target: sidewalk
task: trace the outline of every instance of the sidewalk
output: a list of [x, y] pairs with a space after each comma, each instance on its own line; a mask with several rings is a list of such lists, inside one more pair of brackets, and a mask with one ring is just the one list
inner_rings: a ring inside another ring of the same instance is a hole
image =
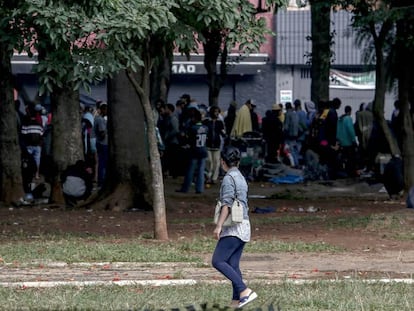
[[[101, 285], [149, 285], [153, 286], [172, 285], [191, 285], [199, 283], [207, 283], [228, 282], [218, 272], [208, 265], [207, 257], [204, 265], [197, 263], [74, 263], [70, 264], [58, 262], [46, 264], [42, 263], [20, 264], [4, 264], [0, 266], [0, 286], [6, 287], [50, 287], [63, 285], [78, 286]], [[288, 280], [300, 283], [308, 281], [325, 279], [334, 280], [360, 279], [369, 280], [396, 281], [413, 283], [414, 267], [414, 250], [404, 252], [362, 253], [349, 255], [343, 254], [311, 253], [254, 254], [246, 254], [241, 262], [241, 266], [245, 279], [249, 282], [260, 282], [273, 283]]]

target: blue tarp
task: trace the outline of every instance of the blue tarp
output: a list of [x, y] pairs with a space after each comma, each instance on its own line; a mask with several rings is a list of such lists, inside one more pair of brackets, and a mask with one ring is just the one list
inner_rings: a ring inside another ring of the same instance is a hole
[[270, 182], [278, 184], [293, 184], [300, 183], [304, 181], [304, 179], [302, 176], [292, 175], [284, 175], [286, 176], [274, 177], [269, 180], [269, 182]]

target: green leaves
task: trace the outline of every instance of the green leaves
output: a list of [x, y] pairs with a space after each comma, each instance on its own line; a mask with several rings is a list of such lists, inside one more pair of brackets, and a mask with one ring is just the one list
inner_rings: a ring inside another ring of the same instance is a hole
[[[57, 0], [53, 1], [39, 0], [24, 0], [22, 5], [14, 10], [12, 17], [0, 15], [0, 28], [1, 40], [8, 40], [12, 49], [31, 51], [36, 50], [42, 53], [36, 70], [40, 76], [41, 85], [40, 92], [52, 91], [54, 85], [60, 87], [68, 82], [73, 82], [78, 87], [109, 76], [113, 73], [122, 69], [129, 68], [136, 70], [139, 66], [143, 66], [143, 60], [139, 57], [142, 46], [151, 35], [163, 29], [167, 29], [176, 22], [176, 17], [169, 11], [178, 4], [171, 0], [133, 0], [129, 1], [109, 0], [93, 0], [87, 1]], [[16, 27], [16, 33], [10, 33], [10, 23], [19, 19], [21, 27]]]

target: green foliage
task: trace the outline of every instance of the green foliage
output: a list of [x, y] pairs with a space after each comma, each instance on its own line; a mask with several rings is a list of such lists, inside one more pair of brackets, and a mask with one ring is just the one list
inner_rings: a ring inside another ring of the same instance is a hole
[[[177, 45], [182, 52], [187, 53], [195, 46], [190, 43], [196, 42], [203, 43], [207, 40], [204, 34], [211, 34], [218, 30], [221, 34], [222, 47], [226, 44], [229, 50], [237, 46], [241, 51], [247, 53], [258, 50], [265, 39], [265, 35], [269, 35], [273, 33], [268, 29], [264, 18], [256, 16], [256, 8], [249, 0], [231, 0], [227, 1], [211, 0], [196, 1], [192, 0], [178, 0], [179, 8], [172, 10], [177, 17], [177, 23], [187, 25], [187, 31], [183, 33], [178, 33], [176, 41]], [[268, 6], [281, 6], [286, 5], [286, 1], [282, 0], [267, 0]]]
[[[227, 1], [211, 0], [144, 0], [122, 1], [84, 0], [74, 1], [23, 0], [16, 2], [16, 6], [10, 6], [3, 10], [0, 21], [0, 40], [8, 43], [9, 51], [17, 50], [31, 53], [35, 50], [46, 53], [41, 55], [36, 71], [41, 75], [41, 92], [50, 91], [56, 86], [60, 87], [70, 82], [75, 83], [76, 88], [107, 77], [113, 73], [126, 68], [136, 69], [144, 64], [142, 57], [151, 35], [162, 33], [166, 40], [173, 41], [185, 54], [195, 50], [198, 43], [207, 40], [201, 35], [219, 29], [222, 36], [222, 43], [232, 47], [239, 46], [241, 51], [248, 52], [257, 51], [265, 39], [265, 34], [272, 34], [267, 28], [264, 19], [255, 15], [255, 7], [247, 0], [231, 0]], [[268, 6], [280, 6], [285, 4], [285, 0], [266, 0]]]
[[[168, 29], [175, 21], [175, 17], [169, 10], [177, 5], [172, 1], [162, 0], [104, 1], [100, 0], [82, 1], [68, 1], [26, 0], [5, 14], [0, 21], [0, 32], [2, 40], [10, 42], [10, 49], [24, 50], [30, 54], [34, 50], [39, 51], [39, 64], [36, 69], [40, 76], [41, 86], [40, 92], [51, 91], [54, 85], [60, 87], [70, 82], [77, 88], [109, 76], [113, 73], [125, 68], [135, 69], [144, 64], [140, 53], [144, 44], [149, 36], [163, 29]], [[19, 20], [18, 27], [12, 27]], [[11, 27], [14, 32], [10, 32]]]

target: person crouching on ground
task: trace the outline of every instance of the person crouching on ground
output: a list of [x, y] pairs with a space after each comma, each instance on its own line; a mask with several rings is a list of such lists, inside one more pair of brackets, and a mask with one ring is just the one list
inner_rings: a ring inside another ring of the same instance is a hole
[[92, 189], [93, 172], [91, 167], [87, 167], [86, 163], [82, 160], [78, 160], [75, 165], [68, 166], [66, 170], [61, 174], [62, 189], [66, 204], [67, 207], [74, 207], [78, 201], [87, 199], [90, 196]]
[[[224, 148], [221, 154], [221, 165], [226, 174], [223, 179], [220, 190], [220, 201], [222, 205], [221, 213], [214, 231], [214, 236], [218, 241], [212, 259], [212, 266], [216, 269], [232, 282], [233, 292], [231, 307], [240, 308], [257, 298], [257, 294], [251, 289], [247, 287], [243, 280], [240, 268], [240, 261], [245, 244], [250, 241], [251, 233], [250, 221], [249, 221], [247, 200], [248, 186], [246, 180], [239, 170], [238, 167], [240, 160], [240, 151], [235, 147], [229, 146]], [[235, 197], [242, 202], [244, 211], [243, 212], [244, 219], [242, 223], [224, 227], [223, 224], [229, 214], [229, 210]]]

